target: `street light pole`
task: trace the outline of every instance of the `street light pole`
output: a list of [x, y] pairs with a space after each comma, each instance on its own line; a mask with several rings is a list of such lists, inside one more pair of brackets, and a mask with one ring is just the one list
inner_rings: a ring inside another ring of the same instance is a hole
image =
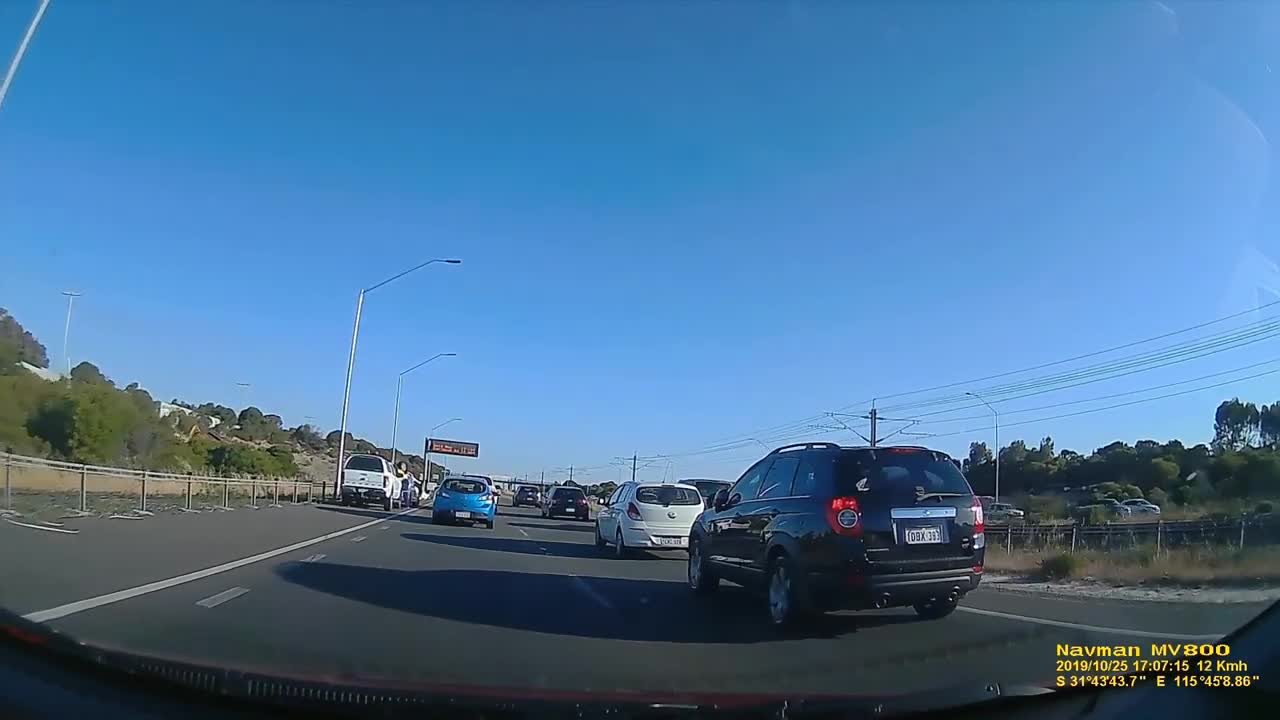
[[339, 444], [334, 487], [334, 497], [339, 497], [344, 462], [345, 442], [351, 386], [362, 310], [366, 294], [412, 272], [435, 263], [460, 264], [461, 259], [440, 259], [436, 258], [422, 263], [367, 288], [360, 290], [358, 296], [346, 376], [340, 424]]
[[66, 318], [64, 330], [64, 340], [63, 351], [68, 375], [70, 374], [71, 368], [71, 362], [68, 349], [69, 333], [73, 303], [75, 298], [81, 296], [82, 293], [70, 291], [62, 291], [62, 294], [68, 298], [68, 302]]
[[440, 353], [409, 368], [401, 372], [398, 377], [393, 424], [393, 434], [391, 450], [392, 451], [391, 462], [393, 466], [395, 464], [397, 447], [398, 433], [398, 420], [400, 405], [400, 401], [404, 377], [409, 373], [441, 357], [455, 357], [456, 353]]
[[973, 397], [981, 402], [985, 405], [992, 411], [994, 420], [994, 436], [995, 442], [994, 465], [995, 474], [994, 487], [994, 501], [999, 502], [999, 479], [1000, 457], [999, 422], [999, 415], [997, 410], [983, 398], [977, 394], [972, 392], [966, 392], [965, 394]]
[[18, 47], [3, 79], [0, 83], [0, 106], [2, 106], [10, 86], [32, 38], [48, 7], [50, 0], [42, 0]]

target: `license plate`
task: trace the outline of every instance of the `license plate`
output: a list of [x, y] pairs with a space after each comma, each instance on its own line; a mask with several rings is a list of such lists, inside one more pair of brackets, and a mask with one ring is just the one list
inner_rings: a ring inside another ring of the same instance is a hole
[[458, 511], [454, 513], [456, 517], [461, 518], [471, 518], [471, 512], [467, 511]]
[[942, 542], [942, 532], [940, 527], [920, 527], [918, 528], [906, 528], [904, 532], [904, 539], [907, 544], [936, 544]]
[[655, 539], [657, 544], [663, 546], [680, 546], [684, 545], [683, 538], [661, 537]]

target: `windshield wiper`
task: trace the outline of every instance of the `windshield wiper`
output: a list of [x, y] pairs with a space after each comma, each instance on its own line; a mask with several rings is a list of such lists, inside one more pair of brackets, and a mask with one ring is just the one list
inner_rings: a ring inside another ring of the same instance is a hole
[[927, 493], [921, 493], [916, 495], [917, 501], [928, 499], [937, 499], [961, 497], [965, 497], [966, 493], [948, 492], [931, 492]]

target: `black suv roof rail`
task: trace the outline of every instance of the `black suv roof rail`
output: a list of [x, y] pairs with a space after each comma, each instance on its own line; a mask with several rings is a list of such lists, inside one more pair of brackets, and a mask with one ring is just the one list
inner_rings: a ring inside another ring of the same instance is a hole
[[815, 449], [819, 448], [826, 449], [837, 449], [841, 448], [838, 444], [829, 442], [809, 442], [805, 443], [797, 443], [786, 445], [776, 448], [769, 453], [772, 454], [797, 449]]

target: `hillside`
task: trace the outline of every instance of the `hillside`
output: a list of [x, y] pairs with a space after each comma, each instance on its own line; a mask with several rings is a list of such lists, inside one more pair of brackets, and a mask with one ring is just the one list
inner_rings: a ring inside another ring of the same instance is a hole
[[[44, 346], [8, 313], [0, 308], [0, 450], [67, 461], [161, 471], [326, 479], [334, 477], [339, 433], [335, 430], [322, 436], [318, 429], [306, 424], [286, 428], [281, 417], [251, 406], [239, 410], [213, 403], [195, 404], [174, 399], [167, 403], [158, 402], [136, 382], [121, 388], [91, 363], [81, 361], [66, 378], [46, 369], [49, 363]], [[390, 457], [390, 450], [347, 433], [347, 449]], [[422, 476], [423, 456], [398, 454], [415, 475]], [[442, 465], [431, 463], [436, 473], [444, 470]]]

